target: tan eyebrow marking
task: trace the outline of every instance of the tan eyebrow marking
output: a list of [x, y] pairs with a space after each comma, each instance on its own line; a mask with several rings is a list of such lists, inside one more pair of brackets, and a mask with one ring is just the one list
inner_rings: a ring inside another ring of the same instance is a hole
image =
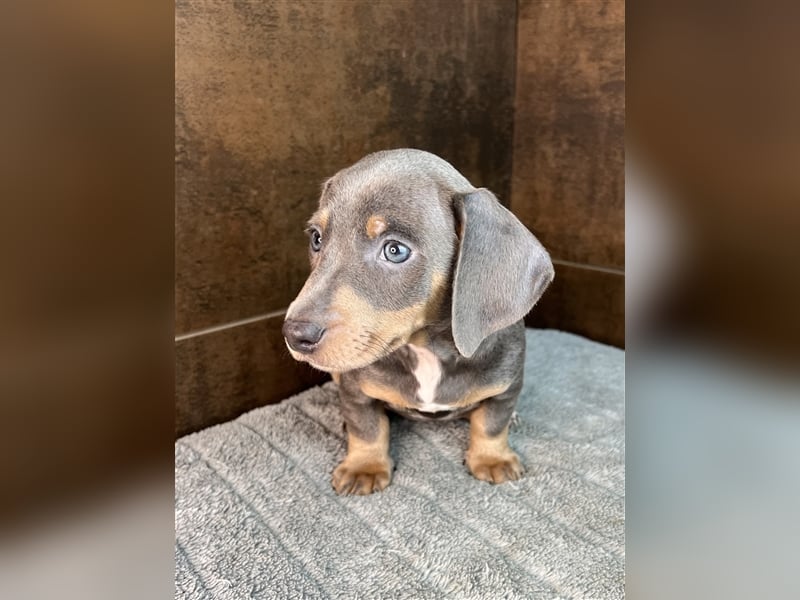
[[387, 224], [384, 218], [380, 216], [374, 215], [367, 220], [366, 229], [367, 234], [370, 239], [374, 239], [381, 234], [387, 229]]
[[318, 225], [323, 232], [327, 228], [329, 220], [329, 209], [323, 209], [313, 216], [309, 221], [309, 225]]

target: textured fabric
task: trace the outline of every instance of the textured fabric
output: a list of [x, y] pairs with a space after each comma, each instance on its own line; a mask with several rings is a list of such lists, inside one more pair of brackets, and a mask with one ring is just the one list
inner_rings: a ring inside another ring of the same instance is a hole
[[346, 445], [335, 385], [330, 383], [274, 405], [257, 409], [231, 422], [183, 437], [176, 444], [176, 598], [457, 598], [622, 598], [624, 577], [624, 352], [571, 334], [545, 330], [529, 330], [525, 384], [510, 431], [510, 441], [528, 470], [521, 481], [494, 486], [474, 479], [462, 463], [468, 439], [467, 421], [425, 423], [392, 418], [391, 451], [396, 467], [391, 485], [383, 492], [364, 497], [338, 497], [330, 486], [331, 472], [345, 454]]

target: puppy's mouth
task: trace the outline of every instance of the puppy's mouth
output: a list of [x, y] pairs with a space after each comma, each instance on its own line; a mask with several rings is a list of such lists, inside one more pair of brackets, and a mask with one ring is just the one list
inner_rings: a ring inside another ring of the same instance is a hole
[[398, 336], [388, 340], [373, 332], [363, 332], [353, 335], [343, 335], [343, 332], [327, 332], [334, 335], [322, 340], [311, 352], [299, 352], [293, 349], [285, 339], [287, 347], [294, 360], [305, 362], [317, 369], [326, 372], [342, 372], [354, 370], [366, 367], [387, 356], [408, 342], [407, 336]]

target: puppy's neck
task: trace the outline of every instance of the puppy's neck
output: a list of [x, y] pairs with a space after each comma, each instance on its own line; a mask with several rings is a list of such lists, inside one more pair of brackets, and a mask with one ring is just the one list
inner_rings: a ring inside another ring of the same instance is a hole
[[448, 290], [437, 307], [435, 314], [429, 315], [428, 321], [425, 326], [415, 332], [409, 339], [408, 344], [432, 350], [440, 360], [447, 361], [451, 359], [463, 359], [457, 349], [453, 338], [451, 317], [452, 311], [452, 288], [448, 286]]
[[440, 360], [446, 361], [450, 359], [462, 358], [455, 345], [453, 337], [451, 325], [449, 320], [444, 320], [430, 323], [423, 328], [415, 332], [409, 339], [408, 344], [433, 351]]

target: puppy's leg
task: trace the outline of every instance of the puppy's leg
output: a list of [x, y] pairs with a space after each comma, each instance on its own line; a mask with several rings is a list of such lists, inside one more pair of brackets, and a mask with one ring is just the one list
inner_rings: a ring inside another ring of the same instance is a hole
[[500, 483], [521, 478], [524, 469], [518, 457], [508, 444], [508, 428], [519, 390], [510, 394], [506, 393], [486, 400], [470, 414], [470, 441], [466, 456], [466, 463], [470, 471], [477, 479], [494, 483]]
[[341, 408], [348, 432], [348, 450], [347, 455], [334, 471], [332, 481], [333, 488], [340, 494], [351, 494], [364, 495], [385, 489], [390, 482], [393, 465], [389, 455], [389, 421], [380, 402], [367, 397], [360, 393], [354, 394], [349, 393], [340, 388]]

